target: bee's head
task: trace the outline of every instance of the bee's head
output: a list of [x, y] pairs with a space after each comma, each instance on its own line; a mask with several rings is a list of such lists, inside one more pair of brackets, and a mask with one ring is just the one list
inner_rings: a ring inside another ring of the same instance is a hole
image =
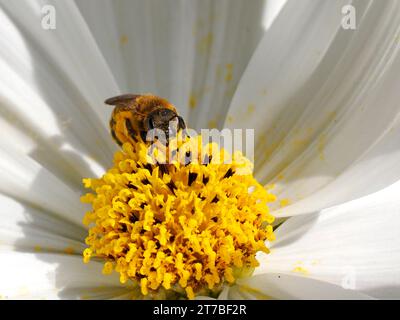
[[165, 134], [167, 141], [169, 137], [174, 135], [181, 129], [185, 129], [185, 124], [183, 120], [177, 113], [172, 110], [165, 108], [160, 108], [148, 114], [144, 122], [144, 129], [147, 131], [154, 129], [162, 130]]

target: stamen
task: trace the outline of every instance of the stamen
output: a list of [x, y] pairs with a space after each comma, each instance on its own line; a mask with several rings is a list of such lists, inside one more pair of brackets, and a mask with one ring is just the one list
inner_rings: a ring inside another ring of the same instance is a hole
[[232, 169], [233, 168], [229, 168], [227, 172], [226, 173], [223, 178], [225, 178], [223, 179], [227, 178], [231, 177], [234, 173]]
[[[274, 218], [269, 212], [268, 203], [277, 200], [252, 177], [252, 164], [248, 161], [242, 162], [244, 155], [234, 154], [232, 163], [201, 163], [204, 153], [200, 152], [198, 156], [190, 152], [190, 162], [167, 164], [152, 164], [147, 153], [147, 146], [143, 141], [123, 143], [123, 149], [114, 155], [114, 166], [99, 179], [84, 179], [85, 186], [93, 191], [82, 197], [82, 201], [91, 204], [92, 208], [84, 217], [84, 223], [91, 226], [86, 241], [88, 248], [84, 250], [83, 258], [86, 263], [93, 257], [104, 260], [103, 274], [109, 274], [115, 271], [119, 273], [121, 284], [131, 280], [139, 288], [142, 295], [154, 298], [172, 298], [187, 297], [191, 299], [198, 294], [216, 296], [224, 284], [231, 284], [246, 271], [259, 265], [254, 255], [259, 251], [269, 252], [265, 240], [274, 240], [272, 224]], [[227, 152], [221, 149], [213, 154], [214, 159], [224, 159]], [[201, 145], [201, 137], [190, 137], [189, 141], [194, 145]], [[180, 148], [184, 142], [169, 143]], [[202, 150], [210, 150], [209, 143]], [[211, 155], [206, 155], [207, 159], [211, 159]], [[183, 158], [188, 159], [185, 153]]]
[[188, 182], [188, 186], [191, 186], [193, 182], [197, 179], [198, 174], [193, 172], [189, 172]]

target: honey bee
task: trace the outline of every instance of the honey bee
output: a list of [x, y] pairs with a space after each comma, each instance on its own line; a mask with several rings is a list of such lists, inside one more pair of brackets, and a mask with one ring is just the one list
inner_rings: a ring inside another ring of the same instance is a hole
[[115, 106], [110, 119], [110, 128], [112, 137], [120, 146], [131, 139], [138, 142], [138, 136], [145, 142], [148, 130], [159, 129], [165, 133], [165, 138], [168, 140], [171, 135], [186, 127], [184, 120], [178, 115], [175, 107], [165, 99], [161, 98], [157, 96], [148, 94], [143, 95], [125, 94], [106, 99], [104, 104]]

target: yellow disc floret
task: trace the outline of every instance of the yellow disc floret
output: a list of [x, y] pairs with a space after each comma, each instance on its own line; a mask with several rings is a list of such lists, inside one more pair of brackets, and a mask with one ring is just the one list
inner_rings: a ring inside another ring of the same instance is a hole
[[[141, 294], [155, 297], [161, 293], [166, 297], [194, 297], [200, 294], [212, 295], [218, 293], [224, 283], [234, 283], [241, 272], [258, 266], [255, 256], [257, 251], [269, 252], [264, 241], [275, 240], [271, 224], [274, 219], [267, 206], [268, 202], [275, 201], [275, 196], [269, 193], [252, 176], [252, 164], [239, 153], [235, 153], [229, 161], [225, 161], [231, 156], [214, 144], [202, 145], [201, 137], [192, 137], [183, 141], [171, 141], [167, 149], [172, 155], [168, 164], [160, 164], [149, 155], [149, 146], [141, 141], [133, 144], [125, 143], [122, 150], [115, 154], [113, 167], [99, 179], [84, 179], [84, 186], [94, 191], [82, 197], [82, 201], [92, 205], [92, 210], [85, 215], [83, 223], [90, 226], [86, 242], [89, 247], [83, 253], [85, 263], [94, 257], [104, 260], [103, 274], [109, 274], [115, 271], [119, 273], [121, 284], [131, 279], [140, 286]], [[188, 151], [188, 145], [200, 148], [199, 152]], [[178, 159], [183, 150], [184, 162]]]

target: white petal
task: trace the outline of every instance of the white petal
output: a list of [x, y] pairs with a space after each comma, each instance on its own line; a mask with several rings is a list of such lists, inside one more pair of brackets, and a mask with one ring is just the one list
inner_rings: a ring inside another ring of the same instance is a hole
[[256, 128], [256, 175], [262, 181], [276, 184], [275, 192], [280, 199], [288, 199], [293, 205], [276, 212], [276, 216], [287, 216], [310, 212], [360, 197], [393, 183], [400, 177], [400, 165], [399, 138], [400, 92], [397, 88], [400, 78], [399, 32], [400, 10], [398, 1], [367, 1], [353, 3], [357, 13], [357, 30], [346, 30], [341, 27], [342, 7], [348, 1], [300, 1], [287, 4], [266, 34], [244, 74], [230, 109], [231, 121], [226, 120], [226, 126], [240, 128]]
[[299, 299], [303, 300], [307, 299], [326, 300], [338, 299], [342, 300], [353, 299], [371, 299], [370, 297], [359, 292], [342, 288], [342, 287], [325, 282], [293, 275], [283, 274], [263, 274], [240, 280], [238, 285], [231, 287], [228, 296], [231, 299], [282, 299], [286, 300], [291, 299]]
[[400, 182], [375, 194], [329, 209], [324, 210], [323, 212], [290, 218], [276, 230], [276, 242], [271, 243], [271, 253], [267, 255], [262, 254], [258, 257], [261, 264], [254, 274], [271, 273], [297, 274], [301, 276], [326, 281], [346, 288], [353, 289], [378, 298], [398, 298], [400, 294], [400, 201], [398, 196], [400, 191]]
[[[83, 228], [79, 228], [85, 209], [79, 200], [82, 190], [81, 177], [94, 176], [103, 172], [102, 166], [109, 166], [115, 147], [107, 131], [107, 120], [110, 110], [103, 106], [103, 101], [106, 96], [114, 94], [117, 90], [114, 80], [79, 12], [72, 2], [56, 2], [57, 30], [45, 30], [41, 28], [43, 2], [22, 1], [17, 4], [2, 0], [0, 14], [0, 31], [3, 35], [0, 40], [0, 70], [2, 75], [0, 89], [1, 102], [0, 119], [3, 134], [0, 140], [0, 192], [17, 200], [19, 208], [24, 208], [28, 223], [10, 219], [9, 223], [13, 225], [11, 229], [3, 228], [2, 238], [7, 239], [7, 244], [22, 248], [32, 248], [34, 244], [45, 249], [59, 250], [63, 247], [73, 247], [77, 250], [81, 245], [76, 239], [83, 241]], [[57, 238], [51, 235], [53, 242], [39, 239], [43, 234], [37, 227], [37, 221], [45, 224], [47, 230], [51, 230], [50, 225], [55, 224], [54, 228], [60, 231], [64, 236]], [[59, 221], [64, 221], [65, 229], [72, 232], [62, 232], [59, 227]], [[48, 223], [38, 211], [49, 215]], [[26, 234], [18, 240], [20, 232]], [[14, 212], [10, 211], [5, 215], [10, 215]], [[6, 205], [3, 210], [10, 208]]]
[[81, 177], [101, 172], [98, 168], [99, 164], [109, 167], [115, 147], [107, 129], [107, 122], [111, 110], [103, 104], [104, 99], [118, 91], [112, 76], [73, 2], [58, 2], [54, 4], [56, 8], [57, 28], [53, 30], [43, 30], [41, 24], [43, 2], [22, 1], [17, 4], [9, 1], [2, 1], [0, 13], [1, 18], [0, 31], [3, 36], [0, 40], [0, 70], [2, 74], [0, 92], [2, 106], [1, 113], [1, 122], [5, 130], [1, 140], [1, 145], [12, 145], [31, 157], [72, 187], [77, 188], [81, 187]]
[[[346, 202], [377, 191], [399, 180], [400, 172], [400, 118], [396, 118], [394, 122], [377, 142], [357, 160], [340, 174], [325, 186], [315, 190], [315, 192], [285, 208], [275, 211], [273, 215], [280, 216], [289, 216], [304, 213], [311, 212], [342, 203]], [[297, 191], [301, 188], [311, 187], [309, 190], [319, 185], [321, 181], [315, 181], [323, 178], [309, 176], [307, 181], [285, 185], [289, 189], [282, 190], [281, 197], [290, 199], [290, 194]], [[331, 150], [338, 150], [341, 148], [335, 145]], [[347, 154], [347, 149], [342, 151]], [[285, 184], [280, 185], [283, 189]], [[343, 135], [347, 135], [344, 131]]]
[[37, 162], [16, 150], [9, 148], [0, 148], [0, 178], [2, 182], [0, 185], [0, 192], [10, 197], [13, 197], [19, 201], [36, 207], [45, 212], [50, 212], [66, 221], [82, 226], [82, 219], [85, 208], [79, 201], [80, 194], [71, 189], [56, 177], [38, 164]]
[[1, 218], [0, 231], [0, 247], [6, 246], [13, 250], [24, 251], [56, 252], [74, 254], [80, 254], [84, 247], [84, 239], [87, 232], [80, 226], [76, 226], [65, 220], [39, 210], [26, 203], [20, 203], [10, 198], [0, 195], [0, 214]]
[[102, 268], [102, 264], [92, 261], [88, 264], [84, 265], [81, 257], [54, 254], [28, 253], [20, 253], [4, 251], [0, 251], [0, 294], [3, 298], [14, 299], [63, 299], [110, 298], [127, 293], [127, 289], [119, 285], [119, 280], [116, 274], [106, 276], [101, 273]]
[[[258, 0], [252, 1], [236, 0], [206, 1], [169, 1], [151, 0], [147, 1], [135, 0], [111, 2], [91, 0], [93, 1], [76, 1], [107, 61], [112, 68], [116, 78], [124, 90], [136, 92], [151, 92], [164, 97], [173, 102], [191, 127], [196, 129], [208, 127], [210, 124], [221, 125], [237, 83], [264, 31], [262, 25], [264, 9], [273, 11], [267, 20], [272, 21], [279, 8], [265, 6], [270, 1]], [[122, 67], [119, 61], [122, 56]]]
[[266, 4], [266, 8], [264, 11], [263, 25], [265, 30], [269, 29], [272, 24], [284, 6], [286, 4], [287, 0], [268, 0]]

